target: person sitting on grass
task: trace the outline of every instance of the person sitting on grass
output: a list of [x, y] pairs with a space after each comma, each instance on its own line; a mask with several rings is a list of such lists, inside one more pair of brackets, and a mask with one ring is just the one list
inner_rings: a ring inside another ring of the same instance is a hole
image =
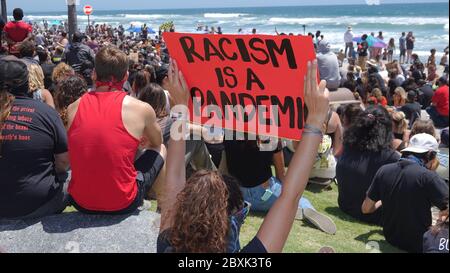
[[66, 173], [69, 163], [66, 132], [63, 124], [57, 112], [48, 105], [29, 97], [29, 79], [27, 66], [17, 58], [8, 55], [0, 61], [0, 185], [0, 218], [17, 219], [33, 219], [55, 214], [62, 212], [68, 204]]
[[[84, 213], [105, 214], [128, 214], [134, 212], [141, 204], [152, 186], [156, 192], [159, 204], [164, 202], [163, 192], [159, 190], [165, 173], [163, 169], [165, 154], [165, 148], [162, 144], [161, 130], [157, 122], [155, 112], [151, 106], [127, 95], [122, 89], [124, 83], [127, 79], [128, 59], [124, 53], [114, 46], [108, 46], [101, 49], [96, 56], [94, 74], [95, 90], [85, 94], [67, 108], [68, 118], [68, 132], [72, 177], [69, 189], [72, 202], [76, 209]], [[135, 157], [141, 144], [141, 139], [145, 139], [143, 146], [149, 149], [135, 162]]]
[[415, 121], [419, 119], [420, 119], [421, 115], [422, 108], [420, 104], [417, 101], [417, 91], [409, 91], [407, 94], [407, 103], [400, 108], [399, 110], [405, 113], [406, 117], [409, 121], [409, 123], [408, 127], [411, 128]]
[[432, 224], [431, 207], [435, 206], [444, 212], [448, 207], [449, 187], [445, 182], [435, 171], [439, 164], [437, 156], [439, 144], [433, 136], [426, 134], [418, 134], [412, 138], [408, 147], [402, 151], [402, 160], [381, 167], [375, 176], [370, 187], [367, 192], [367, 196], [361, 208], [362, 212], [369, 215], [378, 211], [382, 206], [383, 222], [383, 231], [387, 241], [394, 246], [406, 251], [419, 253], [423, 252], [423, 236]]
[[438, 80], [438, 84], [439, 88], [435, 92], [432, 98], [432, 103], [430, 107], [426, 109], [427, 113], [429, 114], [434, 123], [436, 127], [440, 128], [444, 128], [449, 126], [449, 88], [448, 83], [446, 78], [442, 77]]
[[366, 193], [374, 176], [381, 166], [391, 163], [396, 162], [400, 159], [400, 155], [391, 147], [393, 139], [392, 122], [391, 116], [385, 108], [380, 106], [373, 106], [360, 113], [352, 125], [344, 132], [344, 151], [337, 164], [336, 171], [339, 195], [338, 200], [339, 208], [347, 214], [361, 221], [379, 225], [381, 225], [381, 210], [374, 214], [370, 215], [363, 215], [361, 212], [361, 205], [366, 197]]
[[397, 151], [399, 152], [405, 148], [406, 148], [407, 144], [409, 141], [409, 136], [410, 132], [408, 129], [408, 119], [407, 121], [406, 116], [403, 112], [399, 111], [401, 112], [394, 112], [391, 114], [393, 122], [393, 130], [394, 138], [392, 143], [392, 147]]
[[[186, 182], [184, 166], [185, 140], [171, 140], [168, 153], [166, 191], [169, 195], [165, 204], [161, 208], [161, 217], [160, 232], [157, 243], [157, 252], [216, 253], [227, 252], [229, 241], [228, 237], [234, 226], [233, 216], [243, 214], [242, 209], [245, 209], [236, 186], [230, 187], [226, 181], [220, 173], [202, 171], [194, 175]], [[310, 171], [314, 162], [323, 133], [322, 128], [327, 116], [329, 106], [328, 93], [325, 80], [317, 86], [317, 62], [308, 63], [308, 71], [305, 83], [305, 102], [309, 110], [309, 116], [306, 122], [307, 128], [287, 172], [280, 195], [271, 207], [256, 236], [249, 244], [240, 250], [241, 253], [255, 253], [278, 252], [282, 251], [291, 229], [298, 210], [298, 205], [307, 184]], [[175, 104], [188, 106], [189, 92], [183, 77], [179, 72], [175, 62], [171, 66], [169, 74], [170, 85], [168, 89]], [[174, 124], [185, 122], [186, 117], [182, 118]]]
[[448, 245], [449, 239], [449, 210], [447, 204], [447, 210], [440, 213], [439, 218], [436, 224], [432, 227], [424, 234], [423, 243], [423, 253], [449, 253], [449, 249]]

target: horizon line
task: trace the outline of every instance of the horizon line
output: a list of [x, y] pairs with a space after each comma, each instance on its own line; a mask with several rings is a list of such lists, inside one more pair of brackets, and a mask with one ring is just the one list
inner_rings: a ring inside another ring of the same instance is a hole
[[[433, 2], [426, 2], [404, 3], [382, 3], [379, 5], [357, 4], [349, 4], [345, 3], [341, 4], [332, 4], [330, 5], [325, 3], [323, 4], [312, 4], [286, 5], [270, 6], [272, 5], [254, 6], [237, 6], [215, 7], [195, 8], [191, 7], [169, 8], [156, 8], [134, 9], [95, 9], [98, 11], [129, 11], [152, 10], [156, 11], [179, 10], [203, 10], [224, 9], [247, 8], [267, 8], [272, 7], [270, 8], [285, 7], [305, 7], [305, 6], [309, 7], [336, 6], [374, 6], [393, 5], [406, 4], [410, 5], [421, 4], [444, 4], [449, 1]], [[46, 12], [67, 12], [67, 10], [36, 10], [29, 13], [37, 12], [41, 13]], [[77, 9], [77, 13], [82, 12], [82, 9]], [[76, 6], [82, 6], [81, 4]]]

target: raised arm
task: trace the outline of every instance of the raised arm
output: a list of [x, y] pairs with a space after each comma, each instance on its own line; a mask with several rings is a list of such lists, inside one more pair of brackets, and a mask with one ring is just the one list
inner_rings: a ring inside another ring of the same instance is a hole
[[[166, 201], [161, 208], [161, 216], [160, 233], [168, 229], [172, 226], [172, 213], [171, 209], [174, 207], [178, 193], [182, 191], [185, 186], [185, 179], [186, 175], [185, 170], [185, 151], [186, 147], [184, 138], [180, 139], [171, 138], [168, 150], [167, 162], [165, 191], [167, 195], [166, 197]], [[171, 96], [173, 102], [175, 106], [187, 107], [189, 98], [189, 92], [184, 78], [182, 74], [178, 69], [176, 62], [172, 61], [169, 70], [167, 88]], [[172, 126], [171, 132], [184, 129], [181, 127], [187, 126], [186, 123], [185, 117], [180, 117]]]
[[[289, 166], [281, 195], [272, 207], [263, 222], [258, 232], [257, 237], [263, 244], [268, 252], [281, 252], [284, 246], [292, 227], [297, 210], [299, 201], [307, 184], [310, 172], [316, 157], [319, 145], [322, 139], [321, 135], [313, 130], [309, 129], [304, 133], [299, 145]], [[323, 127], [329, 109], [328, 90], [326, 90], [326, 82], [322, 81], [318, 87], [317, 82], [317, 60], [312, 63], [308, 63], [308, 72], [305, 81], [305, 102], [308, 108], [309, 114], [306, 124], [319, 130]]]

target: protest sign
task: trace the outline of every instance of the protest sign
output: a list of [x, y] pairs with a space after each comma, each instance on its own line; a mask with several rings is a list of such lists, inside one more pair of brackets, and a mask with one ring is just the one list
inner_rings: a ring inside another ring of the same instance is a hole
[[191, 95], [194, 99], [190, 104], [190, 117], [192, 122], [210, 126], [214, 126], [237, 131], [296, 140], [300, 140], [302, 130], [304, 126], [304, 102], [303, 98], [304, 80], [307, 70], [307, 62], [315, 59], [315, 53], [311, 36], [232, 35], [186, 34], [188, 33], [164, 33], [164, 39], [167, 45], [171, 57], [176, 60], [187, 81]]

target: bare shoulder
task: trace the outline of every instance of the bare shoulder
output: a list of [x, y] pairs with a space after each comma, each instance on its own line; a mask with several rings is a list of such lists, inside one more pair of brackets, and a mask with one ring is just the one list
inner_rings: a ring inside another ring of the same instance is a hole
[[151, 116], [155, 116], [155, 113], [153, 108], [147, 103], [139, 100], [130, 96], [125, 96], [123, 104], [127, 112], [132, 112], [136, 114], [137, 115], [145, 116], [146, 117]]
[[67, 128], [70, 128], [73, 121], [76, 115], [79, 105], [81, 101], [81, 98], [80, 98], [74, 102], [67, 107], [68, 121]]

